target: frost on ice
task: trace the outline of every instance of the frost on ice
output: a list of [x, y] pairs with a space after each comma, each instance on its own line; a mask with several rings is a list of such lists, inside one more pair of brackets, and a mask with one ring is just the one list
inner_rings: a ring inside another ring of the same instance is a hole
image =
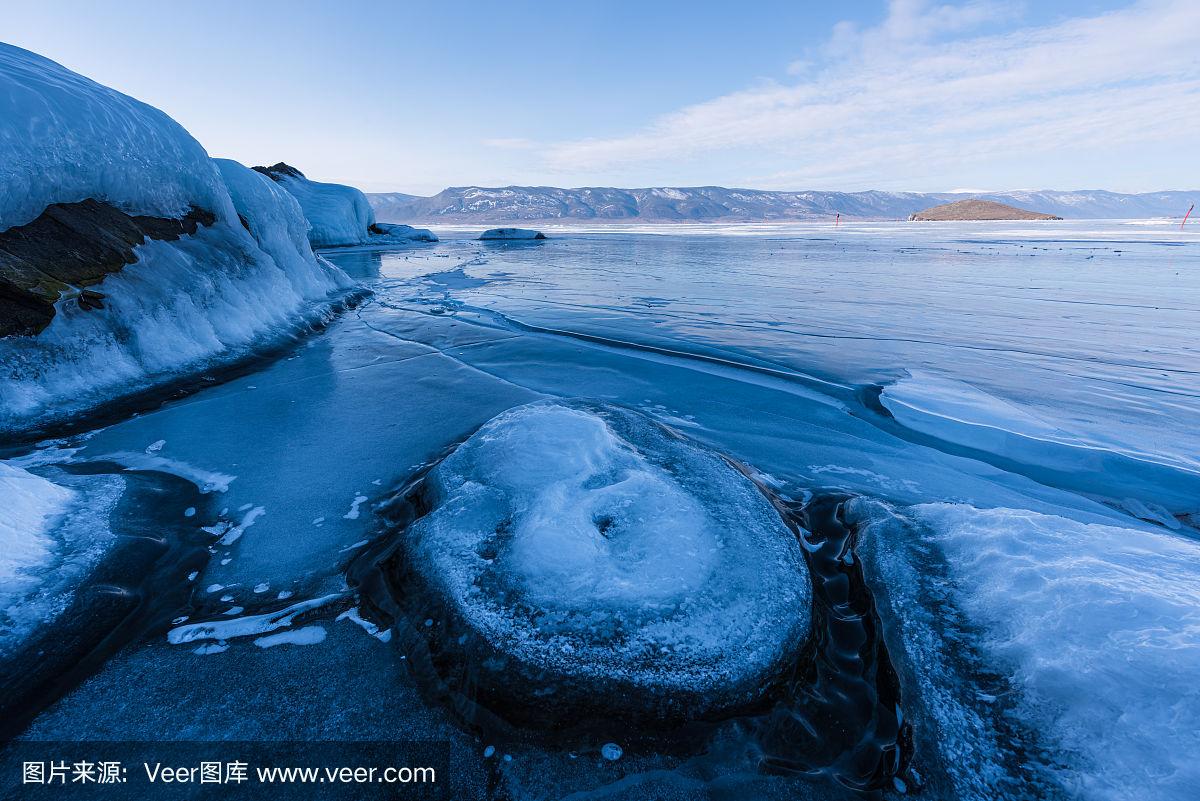
[[498, 703], [516, 715], [568, 717], [572, 711], [614, 717], [681, 719], [744, 706], [762, 698], [805, 640], [810, 624], [810, 584], [798, 540], [756, 485], [719, 456], [673, 434], [637, 413], [608, 406], [541, 402], [509, 410], [486, 424], [427, 475], [426, 484], [433, 510], [400, 534], [422, 597], [435, 597], [423, 630], [484, 687], [497, 687]]

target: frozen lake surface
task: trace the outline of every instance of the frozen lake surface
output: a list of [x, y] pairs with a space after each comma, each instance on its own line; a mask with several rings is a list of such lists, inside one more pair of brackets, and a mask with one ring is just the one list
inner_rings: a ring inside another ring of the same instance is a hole
[[[1200, 779], [1200, 419], [1200, 237], [1166, 223], [1066, 222], [548, 228], [545, 242], [478, 242], [476, 231], [437, 230], [441, 243], [395, 250], [339, 249], [324, 254], [373, 294], [282, 354], [196, 392], [106, 426], [7, 455], [35, 473], [102, 463], [176, 474], [200, 484], [202, 501], [155, 512], [208, 527], [218, 540], [206, 565], [176, 576], [193, 593], [164, 626], [120, 652], [34, 721], [25, 736], [37, 739], [405, 739], [453, 742], [470, 795], [526, 797], [842, 797], [855, 769], [838, 753], [783, 753], [777, 712], [720, 724], [698, 741], [668, 746], [624, 726], [560, 747], [505, 726], [468, 726], [409, 675], [404, 648], [360, 614], [344, 573], [364, 545], [381, 534], [375, 510], [493, 417], [520, 404], [580, 398], [635, 410], [738, 463], [782, 504], [840, 497], [838, 518], [852, 533], [835, 556], [861, 569], [873, 601], [847, 618], [877, 615], [901, 696], [896, 720], [912, 726], [914, 745], [889, 785], [893, 791], [924, 786], [931, 798], [1189, 798]], [[48, 538], [19, 565], [24, 577], [98, 546]], [[0, 629], [0, 637], [20, 638], [32, 625], [24, 613]], [[569, 460], [575, 437], [546, 442], [547, 456]], [[524, 562], [549, 592], [566, 578]], [[667, 533], [662, 542], [708, 542], [713, 535]], [[704, 587], [706, 580], [673, 571], [666, 580]], [[4, 597], [14, 610], [48, 602]], [[100, 492], [76, 475], [74, 495]], [[815, 741], [834, 740], [812, 719]], [[763, 771], [764, 761], [804, 769]]]

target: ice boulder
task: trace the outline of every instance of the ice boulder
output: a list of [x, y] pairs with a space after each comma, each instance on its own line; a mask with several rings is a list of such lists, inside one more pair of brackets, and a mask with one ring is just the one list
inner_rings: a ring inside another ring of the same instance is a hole
[[732, 463], [635, 412], [602, 404], [539, 402], [509, 410], [487, 423], [426, 475], [423, 490], [430, 511], [397, 533], [400, 558], [391, 580], [407, 616], [427, 643], [445, 681], [510, 721], [555, 727], [587, 720], [624, 721], [655, 725], [722, 716], [753, 707], [769, 698], [806, 640], [811, 620], [811, 585], [798, 539], [760, 488]]
[[478, 238], [483, 241], [518, 241], [543, 240], [547, 238], [544, 233], [530, 229], [504, 227], [485, 230]]

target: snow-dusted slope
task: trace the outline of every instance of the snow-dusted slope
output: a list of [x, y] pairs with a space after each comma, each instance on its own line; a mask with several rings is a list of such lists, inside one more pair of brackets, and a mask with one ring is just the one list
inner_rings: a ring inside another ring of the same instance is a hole
[[304, 234], [308, 226], [295, 200], [266, 180], [231, 162], [215, 163], [184, 129], [161, 112], [77, 75], [48, 60], [15, 47], [0, 45], [0, 216], [6, 226], [22, 225], [39, 216], [48, 204], [93, 198], [131, 213], [174, 217], [194, 207], [211, 212], [216, 221], [174, 241], [148, 240], [133, 249], [134, 263], [88, 287], [103, 296], [102, 308], [81, 305], [68, 290], [59, 301], [51, 324], [35, 335], [0, 337], [0, 430], [14, 429], [77, 412], [100, 402], [236, 356], [263, 339], [281, 335], [307, 314], [321, 314], [330, 293], [350, 286], [348, 277], [312, 253]]
[[203, 147], [177, 123], [161, 111], [94, 82], [34, 53], [0, 42], [0, 231], [32, 221], [51, 203], [80, 201], [89, 197], [108, 202], [129, 213], [171, 217], [180, 217], [194, 204], [222, 217], [231, 210], [221, 179]]
[[591, 187], [569, 189], [550, 187], [451, 187], [429, 198], [396, 193], [380, 193], [367, 195], [380, 220], [399, 222], [446, 220], [473, 222], [534, 220], [751, 221], [796, 220], [841, 216], [865, 219], [906, 219], [909, 215], [935, 205], [971, 198], [990, 200], [1072, 219], [1137, 218], [1183, 215], [1190, 202], [1200, 198], [1200, 191], [1124, 194], [1095, 190], [1073, 191], [1025, 191], [971, 194], [898, 192], [768, 191], [714, 187], [669, 187], [630, 189]]

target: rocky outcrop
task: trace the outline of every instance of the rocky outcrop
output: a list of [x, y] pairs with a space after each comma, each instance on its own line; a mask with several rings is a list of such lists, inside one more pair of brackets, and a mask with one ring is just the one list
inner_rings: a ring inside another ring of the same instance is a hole
[[1028, 210], [993, 201], [977, 199], [968, 199], [936, 206], [910, 215], [909, 221], [991, 221], [1014, 220], [1062, 220], [1062, 217]]
[[32, 222], [0, 232], [0, 336], [37, 334], [49, 325], [55, 314], [55, 303], [64, 297], [75, 297], [83, 309], [103, 308], [103, 294], [87, 289], [136, 260], [134, 249], [148, 240], [176, 240], [186, 234], [194, 234], [199, 226], [214, 224], [215, 216], [209, 211], [194, 207], [180, 219], [129, 215], [109, 204], [91, 198], [77, 203], [59, 203], [50, 205]]

